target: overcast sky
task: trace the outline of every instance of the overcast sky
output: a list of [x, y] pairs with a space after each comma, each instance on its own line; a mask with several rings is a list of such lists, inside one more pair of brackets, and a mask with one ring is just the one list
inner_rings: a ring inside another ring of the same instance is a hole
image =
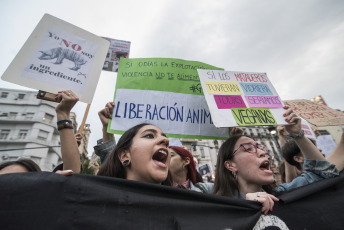
[[[266, 72], [282, 100], [295, 99], [310, 99], [321, 94], [331, 108], [344, 110], [344, 66], [344, 1], [340, 0], [262, 0], [258, 1], [238, 0], [217, 1], [199, 0], [156, 0], [94, 1], [88, 0], [74, 1], [68, 0], [49, 1], [43, 0], [0, 0], [0, 75], [2, 75], [44, 14], [48, 13], [97, 35], [123, 40], [131, 41], [130, 58], [158, 57], [175, 58], [204, 62], [231, 71]], [[116, 73], [102, 72], [86, 123], [91, 123], [91, 134], [89, 146], [89, 153], [101, 135], [101, 125], [97, 113], [107, 102], [112, 100], [115, 86]], [[77, 113], [77, 119], [80, 125], [86, 107], [85, 103], [78, 103], [73, 111]], [[29, 89], [23, 87], [0, 80], [0, 88]]]

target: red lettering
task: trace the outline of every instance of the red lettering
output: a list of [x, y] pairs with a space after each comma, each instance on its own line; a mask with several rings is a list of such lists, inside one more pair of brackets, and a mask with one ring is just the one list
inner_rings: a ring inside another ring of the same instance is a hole
[[[73, 49], [77, 51], [79, 51], [83, 48], [81, 46], [77, 44], [73, 44], [72, 46], [72, 50]], [[74, 48], [77, 47], [77, 49]]]
[[65, 45], [66, 47], [70, 47], [69, 46], [71, 42], [68, 43], [65, 39], [62, 39], [62, 41]]

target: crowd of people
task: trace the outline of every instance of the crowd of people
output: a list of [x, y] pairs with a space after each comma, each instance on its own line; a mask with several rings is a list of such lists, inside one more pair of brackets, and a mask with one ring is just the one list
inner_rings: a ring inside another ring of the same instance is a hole
[[[114, 102], [109, 102], [98, 114], [102, 124], [103, 133], [102, 142], [94, 147], [95, 153], [100, 157], [101, 165], [97, 175], [101, 176], [118, 178], [175, 187], [181, 189], [258, 202], [262, 204], [262, 212], [266, 214], [273, 209], [274, 203], [279, 201], [278, 192], [287, 191], [325, 179], [338, 176], [344, 167], [344, 134], [335, 150], [326, 158], [311, 140], [306, 137], [301, 127], [301, 120], [290, 108], [285, 107], [284, 119], [289, 125], [278, 127], [279, 138], [284, 160], [283, 165], [279, 166], [283, 183], [277, 186], [271, 166], [270, 150], [264, 145], [256, 142], [252, 137], [244, 135], [241, 128], [233, 128], [230, 137], [220, 147], [217, 158], [214, 183], [204, 183], [196, 168], [192, 155], [186, 148], [169, 145], [169, 140], [161, 129], [154, 125], [146, 123], [139, 124], [126, 131], [117, 142], [112, 134], [107, 133], [108, 123], [112, 116], [112, 112], [115, 106]], [[70, 111], [79, 99], [71, 90], [58, 92], [55, 99], [58, 104], [56, 108], [57, 120], [57, 128], [60, 134], [61, 151], [63, 163], [53, 171], [66, 176], [81, 172], [81, 166], [78, 147], [81, 138], [79, 134], [75, 135], [73, 131], [73, 125], [70, 119]], [[0, 174], [20, 172], [41, 172], [39, 166], [29, 159], [20, 159], [16, 161], [7, 162], [0, 164]]]

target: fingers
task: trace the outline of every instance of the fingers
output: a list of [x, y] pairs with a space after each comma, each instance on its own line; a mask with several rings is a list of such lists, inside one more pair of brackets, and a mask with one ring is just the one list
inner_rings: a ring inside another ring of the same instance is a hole
[[62, 170], [57, 170], [56, 173], [61, 175], [68, 176], [73, 174], [73, 171], [71, 170], [64, 170], [60, 171]]
[[267, 215], [269, 211], [273, 211], [274, 203], [274, 201], [278, 201], [280, 200], [276, 197], [272, 195], [265, 192], [258, 192], [256, 193], [250, 193], [246, 194], [246, 198], [247, 200], [251, 200], [259, 202], [262, 204], [262, 208], [261, 211], [266, 215]]
[[108, 102], [105, 106], [105, 108], [98, 112], [99, 116], [104, 116], [106, 118], [111, 119], [112, 117], [112, 113], [115, 106], [114, 102]]

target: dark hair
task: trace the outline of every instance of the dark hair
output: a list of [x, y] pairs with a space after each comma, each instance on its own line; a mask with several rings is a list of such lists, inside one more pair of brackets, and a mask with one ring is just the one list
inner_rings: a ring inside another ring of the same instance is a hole
[[132, 141], [134, 137], [141, 128], [145, 126], [151, 124], [145, 123], [141, 123], [129, 129], [122, 135], [117, 144], [114, 150], [111, 152], [102, 165], [97, 175], [104, 176], [120, 178], [126, 179], [126, 172], [125, 167], [124, 167], [119, 159], [118, 154], [122, 152], [122, 151], [129, 150], [132, 144]]
[[302, 170], [302, 165], [298, 162], [294, 160], [294, 156], [303, 156], [298, 146], [294, 140], [293, 140], [285, 143], [281, 150], [283, 157], [288, 163], [296, 167], [297, 167], [298, 170]]
[[279, 167], [279, 171], [281, 178], [281, 183], [286, 183], [285, 167], [285, 164], [283, 160]]
[[[240, 138], [246, 135], [233, 135], [222, 144], [219, 150], [217, 160], [215, 175], [214, 194], [222, 196], [226, 196], [233, 197], [237, 191], [238, 198], [240, 196], [239, 187], [237, 180], [234, 177], [231, 171], [225, 168], [224, 162], [228, 160], [232, 160], [234, 156], [233, 155], [235, 145]], [[275, 184], [271, 184], [269, 185], [264, 185], [262, 186], [265, 191], [269, 193], [273, 192]], [[246, 136], [250, 138], [252, 137]]]
[[9, 166], [15, 165], [19, 165], [24, 167], [29, 172], [41, 172], [41, 170], [40, 168], [35, 162], [30, 159], [29, 159], [22, 158], [15, 161], [11, 161], [5, 162], [1, 164], [0, 165], [0, 170], [1, 170]]

